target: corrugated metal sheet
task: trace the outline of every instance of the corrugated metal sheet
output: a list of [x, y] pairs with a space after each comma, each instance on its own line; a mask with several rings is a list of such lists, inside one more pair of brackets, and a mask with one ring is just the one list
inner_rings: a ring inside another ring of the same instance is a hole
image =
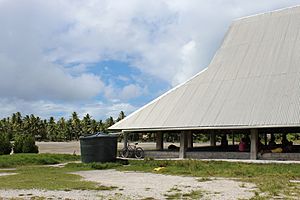
[[222, 45], [207, 68], [185, 83], [173, 89], [109, 128], [113, 130], [171, 130], [225, 128], [250, 127], [295, 127], [300, 126], [300, 7], [294, 7], [275, 12], [267, 13], [234, 21], [229, 30]]

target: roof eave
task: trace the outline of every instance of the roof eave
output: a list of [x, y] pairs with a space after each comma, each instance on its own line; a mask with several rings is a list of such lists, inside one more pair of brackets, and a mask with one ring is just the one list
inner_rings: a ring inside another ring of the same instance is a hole
[[300, 128], [300, 124], [293, 124], [291, 125], [236, 125], [216, 126], [201, 126], [195, 127], [191, 126], [183, 127], [166, 127], [146, 128], [135, 128], [121, 129], [123, 128], [111, 129], [111, 128], [108, 130], [115, 130], [125, 132], [148, 132], [167, 131], [179, 131], [198, 130], [215, 130], [220, 129], [218, 130], [233, 129], [251, 129], [258, 128], [256, 129], [271, 128]]

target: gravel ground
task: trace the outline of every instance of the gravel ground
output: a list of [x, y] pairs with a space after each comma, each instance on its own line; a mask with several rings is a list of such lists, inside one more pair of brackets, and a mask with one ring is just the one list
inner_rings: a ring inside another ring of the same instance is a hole
[[73, 199], [81, 199], [79, 200], [86, 199], [91, 199], [89, 200], [97, 199], [101, 199], [98, 195], [99, 192], [93, 191], [71, 190], [73, 191], [50, 191], [42, 190], [33, 189], [29, 190], [0, 190], [0, 199], [7, 200], [15, 199], [15, 198], [19, 200], [20, 199], [28, 200], [31, 199], [39, 199], [38, 197], [49, 199], [64, 199], [68, 200]]
[[177, 194], [175, 193], [186, 194], [190, 193], [193, 191], [201, 191], [202, 196], [201, 199], [228, 200], [237, 199], [249, 199], [254, 196], [255, 185], [253, 184], [240, 182], [235, 180], [220, 178], [201, 179], [192, 177], [176, 176], [136, 172], [122, 172], [114, 170], [94, 170], [92, 171], [84, 171], [73, 173], [82, 176], [85, 180], [97, 182], [102, 185], [116, 187], [115, 189], [106, 191], [82, 191], [78, 190], [66, 191], [49, 191], [32, 189], [34, 190], [0, 190], [0, 198], [7, 199], [13, 198], [30, 199], [34, 197], [44, 197], [50, 199], [130, 199], [143, 199], [147, 198], [162, 199], [166, 199], [167, 195]]
[[[204, 199], [224, 200], [241, 199], [248, 199], [254, 196], [255, 185], [253, 184], [239, 182], [234, 180], [219, 178], [211, 178], [205, 181], [198, 181], [199, 178], [167, 175], [149, 173], [135, 172], [122, 172], [114, 170], [96, 170], [94, 171], [84, 171], [75, 173], [81, 176], [86, 180], [98, 182], [106, 186], [114, 186], [118, 188], [118, 193], [119, 193], [126, 197], [127, 196], [134, 199], [140, 199], [150, 197], [157, 199], [164, 199], [168, 194], [181, 193], [189, 193], [196, 190], [201, 190], [204, 195]], [[105, 195], [117, 193], [115, 191], [108, 191]]]

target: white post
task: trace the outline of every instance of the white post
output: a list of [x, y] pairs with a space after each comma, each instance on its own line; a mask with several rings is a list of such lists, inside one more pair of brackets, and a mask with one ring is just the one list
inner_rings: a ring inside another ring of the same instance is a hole
[[257, 148], [258, 140], [258, 130], [256, 129], [252, 129], [250, 130], [251, 134], [251, 142], [250, 157], [251, 160], [255, 160], [257, 159], [258, 147]]
[[156, 150], [163, 150], [163, 133], [161, 132], [157, 132], [156, 135]]
[[179, 158], [186, 158], [187, 142], [187, 135], [183, 130], [180, 134], [180, 145]]

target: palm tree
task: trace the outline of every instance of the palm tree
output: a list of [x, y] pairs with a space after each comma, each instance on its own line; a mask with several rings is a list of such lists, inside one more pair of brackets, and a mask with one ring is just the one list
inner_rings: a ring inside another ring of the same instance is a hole
[[94, 119], [91, 120], [91, 125], [92, 133], [96, 133], [101, 131], [99, 130], [98, 129], [98, 125], [96, 120]]
[[52, 141], [56, 141], [57, 139], [57, 127], [55, 121], [53, 117], [50, 117], [49, 121], [47, 125], [47, 138]]
[[85, 115], [82, 121], [82, 130], [84, 135], [92, 134], [93, 133], [92, 122], [91, 118], [89, 114], [86, 114], [86, 117]]
[[96, 127], [97, 131], [95, 132], [104, 132], [105, 130], [105, 125], [101, 119], [97, 124], [97, 129]]
[[110, 117], [106, 119], [105, 125], [105, 129], [104, 132], [107, 132], [107, 130], [110, 126], [114, 125], [115, 122], [114, 121], [113, 117], [110, 116]]
[[57, 122], [58, 134], [57, 138], [61, 141], [65, 141], [67, 139], [68, 131], [67, 124], [64, 118], [62, 117], [63, 118], [59, 118], [61, 119]]
[[12, 128], [10, 123], [9, 118], [3, 118], [0, 122], [0, 133], [2, 133], [7, 136], [11, 141], [13, 137], [12, 132]]
[[39, 129], [38, 133], [40, 137], [39, 136], [40, 140], [47, 140], [47, 133], [48, 135], [47, 130], [48, 123], [47, 120], [43, 120], [39, 119], [38, 125]]
[[118, 122], [125, 118], [126, 117], [123, 111], [122, 110], [119, 114], [118, 118], [117, 118], [116, 122]]
[[[33, 114], [22, 117], [21, 112], [13, 113], [11, 117], [3, 118], [0, 122], [0, 133], [4, 134], [11, 140], [15, 138], [16, 136], [24, 134], [33, 136], [42, 140], [49, 140], [53, 141], [62, 140], [71, 140], [75, 139], [78, 140], [81, 135], [90, 134], [98, 132], [107, 132], [107, 128], [113, 125], [115, 121], [112, 117], [107, 118], [104, 124], [102, 120], [97, 121], [88, 114], [85, 115], [82, 120], [80, 120], [77, 113], [73, 111], [71, 118], [67, 120], [65, 118], [61, 118], [56, 122], [53, 116], [48, 119], [50, 120], [43, 120], [39, 117], [34, 116]], [[123, 111], [121, 111], [116, 121], [120, 121], [126, 117]]]
[[72, 141], [71, 140], [75, 139], [74, 136], [74, 134], [72, 126], [72, 119], [69, 119], [66, 124], [67, 130], [66, 136], [66, 140]]
[[73, 112], [72, 115], [72, 130], [74, 134], [74, 137], [77, 141], [82, 134], [82, 131], [81, 122], [76, 112]]

